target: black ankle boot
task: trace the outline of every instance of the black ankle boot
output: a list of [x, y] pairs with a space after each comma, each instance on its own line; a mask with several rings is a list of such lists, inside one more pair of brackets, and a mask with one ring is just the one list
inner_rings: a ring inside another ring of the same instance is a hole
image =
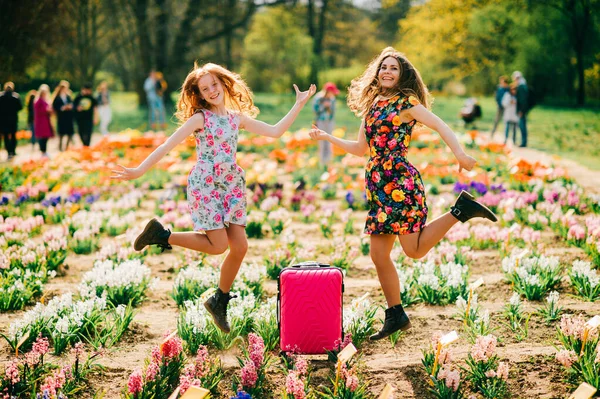
[[495, 214], [489, 209], [475, 200], [473, 196], [465, 191], [462, 191], [453, 207], [451, 207], [451, 214], [463, 223], [473, 218], [478, 217], [485, 218], [494, 222], [498, 220]]
[[141, 251], [145, 246], [150, 245], [157, 245], [162, 249], [163, 253], [165, 249], [172, 249], [172, 246], [167, 242], [171, 234], [170, 230], [164, 228], [158, 220], [154, 218], [147, 224], [144, 230], [136, 239], [134, 243], [134, 249], [137, 251]]
[[382, 328], [379, 332], [375, 334], [370, 336], [370, 340], [379, 340], [387, 337], [395, 332], [399, 330], [405, 331], [411, 328], [411, 323], [401, 304], [392, 307], [385, 310], [385, 317], [384, 324]]
[[209, 298], [204, 304], [204, 305], [207, 310], [211, 315], [217, 327], [226, 333], [230, 333], [230, 328], [229, 324], [227, 320], [227, 307], [230, 300], [237, 297], [231, 295], [228, 293], [223, 293], [220, 288], [218, 288], [214, 295]]

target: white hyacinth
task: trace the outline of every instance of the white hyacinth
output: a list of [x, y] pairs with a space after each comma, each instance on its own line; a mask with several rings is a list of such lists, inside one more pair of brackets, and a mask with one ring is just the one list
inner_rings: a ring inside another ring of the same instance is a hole
[[94, 292], [96, 287], [122, 287], [132, 285], [140, 285], [151, 278], [151, 271], [149, 267], [145, 265], [138, 259], [128, 260], [118, 264], [114, 264], [111, 260], [101, 261], [96, 261], [93, 269], [84, 274], [80, 287], [81, 295], [89, 295], [90, 291]]
[[520, 294], [514, 292], [509, 300], [510, 305], [514, 306], [512, 307], [517, 307], [521, 305], [521, 303]]
[[276, 318], [277, 306], [276, 297], [270, 297], [266, 302], [260, 305], [252, 312], [250, 317], [257, 323], [276, 323]]
[[600, 282], [600, 277], [595, 269], [592, 269], [592, 264], [589, 262], [578, 260], [573, 262], [572, 272], [571, 273], [575, 276], [581, 278], [587, 279], [589, 281], [591, 288], [595, 288]]
[[210, 321], [210, 316], [203, 304], [203, 301], [198, 300], [194, 301], [186, 301], [184, 305], [185, 305], [184, 320], [186, 325], [191, 326], [194, 334], [198, 334], [205, 331]]
[[558, 303], [559, 298], [559, 294], [557, 291], [553, 291], [546, 297], [546, 301], [550, 304], [554, 304]]

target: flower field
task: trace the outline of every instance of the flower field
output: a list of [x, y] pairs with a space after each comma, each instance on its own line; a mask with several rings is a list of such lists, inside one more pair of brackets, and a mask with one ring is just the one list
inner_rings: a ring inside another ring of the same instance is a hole
[[[424, 131], [415, 131], [409, 157], [424, 177], [430, 214], [435, 218], [448, 210], [461, 190], [467, 190], [498, 214], [500, 221], [457, 224], [425, 258], [415, 261], [405, 257], [398, 243], [392, 253], [401, 281], [402, 299], [414, 328], [373, 344], [367, 337], [380, 328], [385, 303], [369, 253], [369, 239], [362, 234], [366, 215], [363, 177], [366, 160], [337, 152], [334, 164], [326, 170], [317, 163], [316, 146], [305, 131], [286, 133], [281, 141], [252, 136], [240, 136], [238, 162], [247, 172], [249, 252], [232, 289], [237, 296], [229, 304], [230, 335], [217, 330], [202, 304], [217, 284], [222, 256], [206, 256], [178, 248], [163, 253], [154, 247], [135, 253], [131, 243], [153, 215], [175, 232], [193, 229], [185, 196], [187, 176], [195, 161], [194, 141], [178, 147], [146, 175], [130, 183], [110, 180], [110, 170], [115, 164], [138, 165], [166, 136], [129, 130], [107, 137], [90, 149], [61, 153], [51, 160], [0, 166], [0, 359], [0, 398], [146, 398], [167, 399], [179, 386], [179, 397], [192, 385], [205, 387], [214, 398], [376, 398], [387, 383], [394, 387], [396, 398], [564, 398], [584, 381], [600, 390], [600, 316], [600, 275], [600, 194], [583, 190], [560, 165], [545, 165], [514, 158], [507, 149], [472, 132], [459, 138], [479, 163], [472, 172], [460, 173], [451, 152], [435, 137]], [[300, 356], [290, 348], [279, 354], [276, 312], [277, 276], [283, 267], [313, 259], [345, 270], [344, 337], [340, 350], [351, 342], [359, 351], [352, 359], [336, 366], [335, 356]], [[459, 337], [451, 343], [442, 337], [455, 330]]]

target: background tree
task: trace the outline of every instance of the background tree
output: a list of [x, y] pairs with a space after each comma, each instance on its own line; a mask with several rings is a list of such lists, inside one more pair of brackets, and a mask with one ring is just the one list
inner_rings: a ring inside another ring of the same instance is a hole
[[308, 83], [310, 72], [310, 63], [313, 45], [312, 40], [296, 22], [296, 18], [292, 12], [282, 6], [266, 10], [256, 15], [244, 42], [244, 58], [241, 71], [252, 89], [256, 91], [290, 92], [293, 82], [302, 87]]
[[54, 43], [60, 40], [62, 34], [63, 22], [66, 13], [64, 3], [59, 0], [50, 0], [42, 2], [37, 0], [24, 0], [20, 1], [3, 1], [0, 5], [0, 24], [2, 31], [0, 39], [0, 81], [24, 79], [27, 68], [32, 64], [43, 60], [48, 54]]

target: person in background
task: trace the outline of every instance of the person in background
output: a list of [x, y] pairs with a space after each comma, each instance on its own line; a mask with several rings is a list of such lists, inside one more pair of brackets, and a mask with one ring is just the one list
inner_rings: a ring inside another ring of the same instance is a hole
[[495, 97], [496, 102], [497, 106], [497, 111], [496, 116], [493, 127], [491, 133], [491, 137], [492, 139], [499, 124], [499, 123], [503, 118], [504, 114], [504, 110], [502, 104], [503, 99], [505, 94], [509, 91], [508, 79], [505, 75], [499, 76], [499, 83], [496, 90]]
[[530, 109], [530, 102], [528, 84], [520, 71], [513, 71], [512, 78], [517, 87], [517, 91], [516, 95], [517, 101], [517, 112], [519, 119], [519, 129], [521, 133], [521, 142], [520, 147], [526, 147], [527, 145], [528, 134], [527, 127], [527, 115]]
[[18, 93], [14, 92], [14, 82], [8, 82], [4, 84], [4, 91], [0, 93], [0, 133], [4, 138], [5, 147], [8, 154], [8, 160], [12, 159], [16, 154], [17, 141], [16, 136], [18, 125], [18, 113], [22, 108], [22, 103]]
[[98, 109], [98, 113], [100, 121], [100, 131], [104, 137], [109, 133], [108, 131], [108, 127], [112, 119], [112, 113], [110, 105], [111, 101], [110, 98], [110, 94], [108, 89], [108, 85], [106, 81], [102, 81], [99, 85], [97, 89], [98, 92], [97, 97]]
[[[55, 89], [52, 98], [52, 106], [57, 117], [57, 130], [59, 137], [59, 151], [67, 150], [72, 142], [74, 133], [73, 112], [73, 101], [71, 96], [70, 85], [68, 81], [62, 80]], [[65, 147], [63, 149], [63, 138], [66, 137]]]
[[75, 99], [73, 103], [79, 134], [84, 147], [90, 147], [91, 138], [93, 129], [93, 125], [97, 119], [97, 101], [92, 95], [92, 84], [84, 84], [80, 93]]
[[166, 81], [162, 72], [156, 72], [156, 87], [157, 97], [156, 99], [157, 103], [156, 107], [158, 114], [158, 121], [163, 131], [166, 130], [166, 111], [164, 98], [166, 90], [168, 86]]
[[476, 129], [475, 121], [482, 116], [481, 108], [476, 98], [470, 97], [465, 100], [464, 105], [460, 112], [460, 115], [463, 120], [465, 124], [465, 128], [471, 124], [471, 128]]
[[50, 89], [48, 85], [42, 84], [39, 88], [34, 103], [34, 127], [36, 138], [39, 144], [42, 153], [42, 157], [49, 158], [47, 151], [47, 143], [50, 138], [54, 137], [54, 133], [50, 119], [53, 109], [51, 102]]
[[[313, 101], [313, 109], [315, 113], [315, 126], [331, 135], [335, 127], [335, 109], [336, 95], [340, 93], [335, 84], [331, 82], [327, 82], [321, 91], [315, 95], [315, 99]], [[332, 160], [332, 154], [331, 143], [325, 140], [318, 141], [319, 153], [319, 160], [321, 165], [326, 165]]]
[[506, 126], [505, 129], [505, 139], [504, 144], [507, 144], [511, 127], [513, 132], [513, 142], [516, 146], [516, 131], [519, 120], [517, 112], [517, 100], [516, 96], [517, 92], [517, 88], [516, 83], [510, 86], [509, 91], [505, 93], [503, 97], [501, 102], [503, 109], [503, 118]]
[[35, 98], [38, 92], [34, 89], [28, 92], [26, 96], [27, 115], [28, 127], [31, 132], [31, 136], [32, 152], [34, 149], [37, 141], [35, 137], [34, 120], [34, 106]]

